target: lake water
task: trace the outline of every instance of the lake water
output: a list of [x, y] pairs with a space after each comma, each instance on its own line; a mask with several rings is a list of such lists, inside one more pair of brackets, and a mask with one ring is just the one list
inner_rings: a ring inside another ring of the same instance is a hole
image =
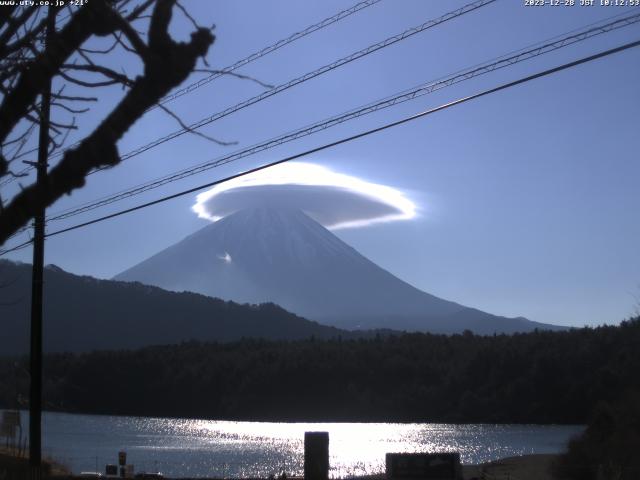
[[[556, 453], [562, 451], [568, 439], [583, 430], [583, 426], [525, 425], [345, 423], [285, 423], [241, 422], [45, 413], [43, 417], [43, 453], [67, 465], [76, 473], [83, 471], [103, 471], [107, 463], [117, 464], [117, 451], [127, 451], [127, 462], [134, 465], [136, 471], [160, 471], [170, 477], [244, 477], [277, 475], [284, 469], [288, 475], [301, 475], [303, 469], [304, 431], [328, 431], [330, 439], [330, 476], [337, 477], [383, 472], [385, 452], [460, 451], [463, 464], [473, 464], [510, 456], [537, 453]], [[22, 412], [23, 428], [27, 431], [27, 412]]]

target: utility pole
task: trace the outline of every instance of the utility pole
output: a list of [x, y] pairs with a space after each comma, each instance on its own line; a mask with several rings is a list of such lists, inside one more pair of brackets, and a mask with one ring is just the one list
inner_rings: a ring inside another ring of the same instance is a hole
[[[31, 308], [30, 366], [29, 461], [32, 480], [39, 480], [41, 476], [42, 445], [41, 438], [42, 398], [42, 359], [43, 341], [42, 337], [43, 297], [43, 280], [45, 229], [45, 208], [43, 207], [34, 217], [34, 229]], [[38, 157], [36, 165], [37, 171], [37, 189], [40, 195], [45, 196], [47, 191], [47, 180], [50, 112], [51, 94], [51, 79], [49, 79], [42, 91], [39, 125], [39, 136]], [[45, 43], [45, 48], [49, 48], [55, 28], [55, 22], [56, 12], [54, 6], [49, 6], [47, 14], [47, 27]]]

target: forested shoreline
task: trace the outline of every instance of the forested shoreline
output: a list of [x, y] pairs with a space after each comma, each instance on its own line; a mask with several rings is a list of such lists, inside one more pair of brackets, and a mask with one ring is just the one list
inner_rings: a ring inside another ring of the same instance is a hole
[[[275, 341], [248, 339], [231, 343], [205, 343], [193, 342], [128, 351], [107, 351], [84, 354], [48, 354], [44, 360], [44, 403], [47, 410], [83, 413], [277, 421], [409, 421], [469, 423], [548, 423], [585, 424], [598, 403], [613, 401], [631, 391], [640, 391], [640, 316], [615, 326], [497, 336], [412, 334], [379, 336], [371, 339]], [[28, 397], [27, 358], [0, 357], [0, 403], [5, 409]]]

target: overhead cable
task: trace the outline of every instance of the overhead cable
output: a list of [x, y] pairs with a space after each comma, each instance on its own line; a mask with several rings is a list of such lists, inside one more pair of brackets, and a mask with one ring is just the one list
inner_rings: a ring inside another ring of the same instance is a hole
[[[236, 174], [173, 194], [133, 207], [98, 218], [49, 233], [45, 236], [50, 237], [58, 235], [130, 213], [217, 185], [228, 181], [315, 153], [404, 124], [458, 105], [547, 76], [617, 53], [640, 46], [640, 39], [632, 42], [610, 49], [521, 78], [447, 103], [381, 126], [326, 144]], [[22, 248], [32, 242], [27, 242], [9, 250], [1, 251], [0, 256], [19, 248]]]
[[358, 3], [353, 6], [304, 29], [278, 41], [212, 74], [176, 91], [160, 100], [158, 103], [162, 104], [170, 102], [203, 86], [211, 82], [224, 75], [229, 73], [281, 48], [314, 32], [322, 29], [347, 17], [363, 9], [372, 6], [382, 0], [367, 0]]
[[[187, 94], [192, 92], [201, 87], [212, 82], [222, 76], [230, 73], [238, 69], [281, 48], [313, 33], [327, 27], [364, 9], [378, 3], [383, 0], [365, 0], [320, 21], [288, 36], [228, 66], [182, 88], [171, 94], [164, 97], [155, 105], [148, 109], [151, 110], [158, 107], [159, 104], [167, 103]], [[10, 177], [0, 182], [0, 187], [14, 181], [14, 177]], [[34, 167], [27, 167], [16, 174], [20, 176], [29, 172]], [[54, 158], [64, 154], [62, 150], [50, 156]], [[67, 148], [72, 148], [79, 145], [79, 141]], [[71, 16], [71, 14], [69, 14], [58, 21], [62, 21]], [[36, 150], [32, 150], [24, 154], [32, 153]]]
[[433, 92], [487, 73], [513, 65], [565, 47], [598, 35], [640, 22], [640, 12], [596, 27], [580, 30], [573, 34], [550, 42], [536, 44], [533, 48], [524, 49], [490, 62], [486, 62], [414, 88], [321, 121], [215, 159], [121, 191], [111, 195], [52, 214], [47, 221], [58, 221], [108, 205], [162, 186], [209, 170], [318, 132], [377, 111], [415, 99]]

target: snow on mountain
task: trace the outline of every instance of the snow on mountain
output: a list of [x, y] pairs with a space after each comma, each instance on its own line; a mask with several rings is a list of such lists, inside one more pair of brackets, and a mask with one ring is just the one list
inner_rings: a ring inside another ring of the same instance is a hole
[[246, 303], [273, 302], [303, 317], [347, 329], [388, 328], [396, 330], [425, 331], [448, 333], [469, 329], [478, 333], [510, 332], [552, 327], [519, 318], [511, 319], [495, 316], [442, 299], [419, 290], [379, 267], [299, 210], [291, 208], [265, 208], [241, 210], [212, 224], [116, 276], [115, 280], [136, 281], [175, 291], [191, 291], [214, 297]]

